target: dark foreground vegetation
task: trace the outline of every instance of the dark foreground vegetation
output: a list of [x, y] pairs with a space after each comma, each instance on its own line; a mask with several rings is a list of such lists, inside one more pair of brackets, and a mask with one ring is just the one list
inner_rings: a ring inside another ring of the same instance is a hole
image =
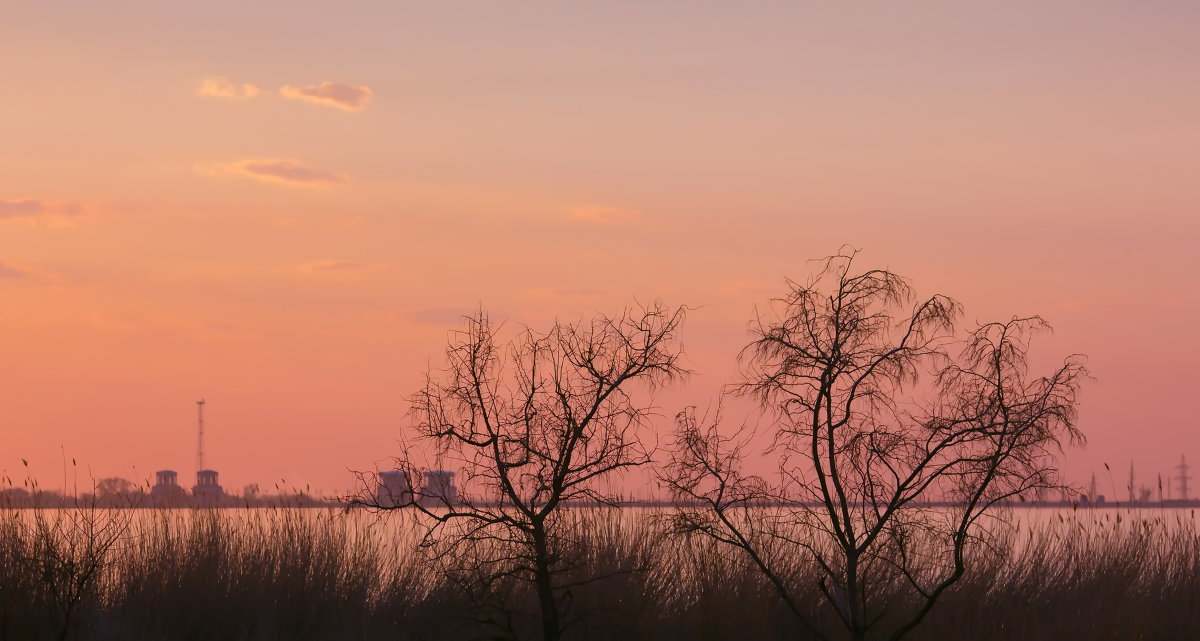
[[[484, 583], [465, 552], [450, 558], [418, 545], [420, 528], [409, 514], [392, 513], [385, 519], [361, 512], [343, 513], [312, 510], [183, 511], [58, 509], [0, 512], [0, 639], [478, 639], [539, 637], [537, 598], [529, 582], [506, 579], [491, 566]], [[1058, 513], [1040, 510], [999, 536], [999, 544], [975, 547], [969, 570], [908, 639], [1195, 639], [1200, 628], [1200, 539], [1192, 511]], [[760, 572], [711, 538], [667, 535], [663, 511], [627, 510], [573, 510], [579, 535], [569, 576], [562, 576], [572, 615], [563, 637], [571, 639], [811, 639]], [[811, 618], [839, 639], [839, 627], [814, 587], [817, 569], [792, 547], [779, 547], [779, 562]], [[899, 585], [891, 599], [912, 598]]]

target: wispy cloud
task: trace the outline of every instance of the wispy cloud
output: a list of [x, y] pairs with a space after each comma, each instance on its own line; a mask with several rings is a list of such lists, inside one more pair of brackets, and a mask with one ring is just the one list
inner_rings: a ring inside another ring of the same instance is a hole
[[461, 323], [465, 317], [474, 316], [478, 311], [466, 308], [444, 307], [430, 307], [408, 312], [404, 317], [415, 323], [445, 326], [452, 326]]
[[745, 280], [728, 280], [720, 283], [717, 288], [719, 293], [728, 296], [759, 295], [773, 292], [776, 289], [769, 284], [761, 281]]
[[324, 187], [346, 182], [348, 178], [345, 174], [329, 171], [311, 168], [298, 161], [289, 159], [247, 159], [225, 164], [198, 166], [197, 171], [210, 175], [231, 174], [251, 178], [262, 181], [293, 186]]
[[518, 295], [526, 299], [553, 302], [574, 302], [591, 300], [609, 293], [607, 290], [587, 288], [531, 288], [518, 291]]
[[367, 270], [373, 267], [363, 263], [352, 261], [332, 259], [327, 259], [304, 264], [299, 267], [300, 271], [308, 273], [335, 272], [357, 272]]
[[0, 218], [9, 218], [29, 216], [34, 216], [44, 212], [46, 208], [41, 201], [28, 199], [17, 201], [8, 201], [0, 200]]
[[322, 105], [331, 106], [348, 111], [362, 111], [373, 98], [373, 91], [367, 86], [354, 86], [346, 84], [333, 82], [324, 82], [318, 85], [300, 86], [287, 85], [280, 88], [280, 93], [284, 98], [300, 100]]
[[632, 210], [608, 206], [592, 205], [581, 205], [568, 208], [566, 212], [569, 219], [587, 223], [610, 225], [619, 225], [635, 223], [642, 218], [642, 213]]
[[17, 268], [0, 262], [0, 279], [24, 278], [29, 275], [26, 271]]
[[215, 97], [238, 100], [247, 100], [259, 94], [259, 89], [254, 85], [246, 83], [239, 84], [231, 82], [226, 78], [221, 76], [213, 76], [204, 79], [197, 91], [198, 96]]
[[223, 343], [239, 341], [261, 341], [263, 334], [262, 330], [252, 326], [207, 322], [196, 318], [183, 316], [116, 311], [97, 311], [86, 313], [85, 319], [93, 328], [108, 333], [120, 333], [127, 334], [157, 332], [178, 333], [188, 336], [194, 340], [210, 343]]
[[37, 199], [21, 199], [19, 200], [0, 200], [0, 220], [11, 219], [23, 219], [35, 221], [49, 217], [61, 219], [67, 217], [73, 217], [82, 213], [82, 207], [76, 203], [69, 202], [63, 203], [51, 203]]

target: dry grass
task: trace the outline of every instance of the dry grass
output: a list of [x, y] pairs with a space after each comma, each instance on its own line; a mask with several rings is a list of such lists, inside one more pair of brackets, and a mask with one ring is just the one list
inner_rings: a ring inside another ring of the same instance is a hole
[[[48, 566], [36, 557], [44, 552], [48, 529], [38, 529], [32, 510], [0, 512], [0, 640], [54, 638], [61, 632], [71, 639], [414, 639], [535, 638], [536, 599], [524, 585], [512, 581], [483, 586], [471, 582], [469, 573], [444, 571], [448, 567], [417, 546], [411, 514], [382, 519], [363, 513], [342, 514], [321, 510], [265, 509], [202, 511], [135, 511], [118, 543], [104, 551], [64, 630], [60, 609], [46, 586]], [[1200, 538], [1193, 513], [1182, 509], [1141, 513], [1111, 510], [1063, 515], [1050, 511], [1010, 532], [1000, 546], [978, 550], [971, 573], [936, 608], [912, 639], [1195, 639], [1200, 630]], [[575, 639], [804, 639], [803, 632], [760, 576], [741, 559], [707, 539], [666, 537], [643, 512], [599, 510], [579, 513], [580, 558], [559, 579], [576, 584], [568, 594], [573, 623], [566, 636]], [[802, 557], [789, 558], [780, 556], [817, 619], [833, 625], [811, 586], [809, 566]], [[112, 517], [110, 511], [74, 512], [71, 520], [47, 509], [42, 518], [50, 526]], [[73, 559], [90, 555], [83, 538], [64, 539], [78, 548]], [[71, 536], [87, 538], [86, 526]]]

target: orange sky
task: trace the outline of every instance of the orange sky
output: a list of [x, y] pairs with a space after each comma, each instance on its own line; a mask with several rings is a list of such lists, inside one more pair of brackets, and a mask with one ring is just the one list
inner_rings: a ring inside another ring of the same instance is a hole
[[1200, 463], [1195, 413], [1200, 222], [1200, 5], [1178, 2], [930, 3], [869, 8], [793, 2], [515, 3], [26, 2], [6, 1], [0, 21], [0, 356], [0, 470], [21, 481], [24, 457], [49, 486], [60, 485], [62, 452], [79, 460], [82, 475], [144, 477], [174, 467], [189, 484], [194, 457], [194, 400], [208, 399], [208, 461], [230, 490], [251, 482], [346, 489], [352, 469], [370, 468], [394, 450], [409, 395], [459, 314], [481, 304], [496, 317], [535, 325], [653, 298], [696, 307], [684, 334], [695, 379], [660, 399], [667, 414], [707, 398], [728, 376], [754, 305], [781, 291], [784, 276], [803, 277], [811, 259], [850, 243], [863, 249], [863, 262], [904, 273], [925, 293], [943, 292], [965, 303], [968, 322], [1040, 312], [1057, 328], [1038, 348], [1046, 358], [1087, 352], [1096, 381], [1085, 390], [1082, 423], [1092, 443], [1070, 454], [1065, 468], [1079, 482], [1094, 470], [1121, 495], [1131, 457], [1145, 482], [1187, 453]]

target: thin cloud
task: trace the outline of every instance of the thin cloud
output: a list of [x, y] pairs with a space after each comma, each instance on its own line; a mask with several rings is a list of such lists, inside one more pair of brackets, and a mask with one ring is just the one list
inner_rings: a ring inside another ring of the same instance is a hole
[[567, 217], [573, 220], [592, 224], [615, 225], [631, 224], [641, 219], [642, 213], [632, 210], [614, 207], [594, 205], [583, 205], [567, 208]]
[[0, 200], [0, 219], [31, 216], [35, 216], [45, 211], [45, 206], [41, 201], [27, 199], [18, 201], [10, 201]]
[[224, 343], [236, 341], [261, 341], [262, 331], [258, 328], [242, 325], [205, 322], [195, 318], [183, 316], [157, 314], [117, 313], [102, 311], [91, 311], [86, 316], [86, 320], [96, 329], [104, 332], [129, 334], [149, 331], [179, 333], [186, 335], [195, 340], [210, 343]]
[[432, 307], [417, 310], [407, 313], [406, 317], [409, 321], [420, 324], [447, 326], [457, 325], [462, 322], [464, 318], [473, 316], [476, 312], [466, 308], [440, 307]]
[[357, 262], [342, 260], [334, 260], [322, 260], [309, 263], [300, 266], [300, 270], [307, 273], [328, 272], [351, 272], [367, 270], [372, 266]]
[[534, 300], [556, 302], [587, 301], [608, 294], [608, 290], [585, 288], [531, 288], [520, 290], [517, 294], [523, 298]]
[[251, 99], [259, 94], [259, 89], [254, 85], [247, 83], [238, 84], [231, 82], [226, 78], [221, 76], [205, 77], [196, 93], [204, 97], [216, 97], [243, 101]]
[[718, 288], [718, 292], [724, 295], [731, 296], [738, 296], [750, 294], [756, 295], [773, 292], [777, 288], [773, 288], [770, 284], [759, 281], [743, 280], [729, 280], [721, 283]]
[[23, 278], [29, 275], [28, 273], [22, 270], [0, 262], [0, 278], [6, 279]]
[[373, 91], [368, 86], [354, 86], [346, 84], [333, 82], [324, 82], [318, 85], [300, 86], [293, 86], [289, 85], [281, 87], [279, 91], [284, 98], [304, 101], [334, 107], [348, 111], [362, 111], [373, 98]]
[[78, 204], [72, 202], [60, 203], [50, 203], [37, 199], [23, 199], [19, 200], [0, 200], [0, 220], [9, 219], [36, 219], [50, 217], [72, 217], [80, 215], [84, 209]]
[[349, 178], [344, 174], [307, 167], [299, 161], [288, 159], [247, 159], [231, 163], [197, 167], [198, 171], [211, 175], [222, 174], [232, 174], [272, 183], [294, 186], [325, 187], [346, 182]]

